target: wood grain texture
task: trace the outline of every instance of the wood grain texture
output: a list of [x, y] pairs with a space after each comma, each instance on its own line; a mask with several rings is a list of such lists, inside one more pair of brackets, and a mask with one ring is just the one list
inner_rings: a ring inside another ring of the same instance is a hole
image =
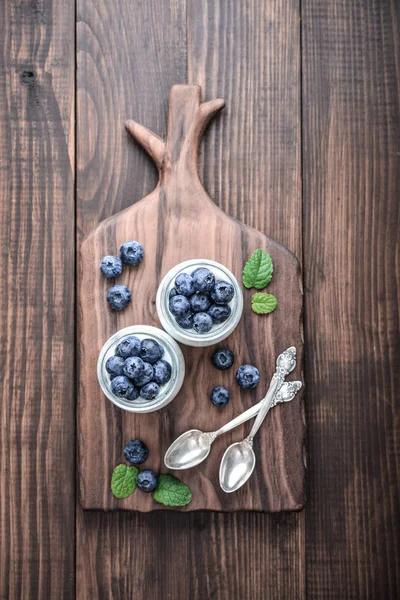
[[[291, 376], [295, 380], [301, 377], [302, 353], [302, 297], [299, 265], [293, 254], [275, 241], [227, 216], [209, 198], [198, 177], [197, 158], [200, 141], [207, 123], [225, 105], [221, 99], [201, 103], [201, 88], [195, 85], [174, 85], [170, 93], [168, 115], [168, 135], [165, 141], [133, 121], [126, 122], [128, 130], [148, 151], [159, 166], [160, 178], [157, 187], [143, 200], [102, 222], [83, 242], [81, 252], [79, 311], [80, 391], [79, 400], [80, 458], [79, 462], [81, 501], [83, 508], [130, 509], [142, 511], [165, 510], [164, 506], [154, 502], [150, 494], [134, 494], [122, 501], [114, 498], [109, 488], [113, 469], [123, 458], [123, 448], [130, 438], [144, 439], [152, 452], [146, 466], [162, 473], [164, 452], [178, 436], [189, 429], [198, 428], [202, 431], [214, 431], [261, 399], [266, 393], [278, 354], [290, 346], [296, 346], [298, 366]], [[162, 410], [144, 415], [121, 411], [106, 399], [98, 384], [96, 366], [100, 349], [113, 333], [131, 324], [160, 325], [155, 306], [156, 293], [162, 278], [174, 266], [190, 258], [202, 258], [214, 260], [228, 267], [240, 282], [244, 261], [258, 248], [263, 248], [272, 256], [274, 275], [268, 290], [279, 299], [278, 308], [269, 317], [260, 317], [251, 310], [251, 291], [245, 291], [245, 304], [242, 318], [234, 332], [224, 342], [235, 352], [236, 366], [250, 362], [259, 368], [261, 379], [256, 390], [243, 390], [235, 384], [235, 368], [219, 374], [211, 364], [211, 355], [216, 346], [197, 348], [181, 345], [186, 365], [186, 375], [181, 389], [174, 401]], [[289, 405], [275, 407], [255, 439], [255, 450], [260, 461], [250, 483], [233, 494], [227, 495], [220, 489], [218, 475], [222, 454], [231, 443], [243, 439], [250, 430], [248, 423], [216, 440], [209, 458], [196, 468], [185, 471], [182, 477], [192, 490], [193, 498], [190, 504], [177, 510], [262, 510], [266, 511], [297, 510], [304, 505], [304, 427], [300, 393]], [[145, 249], [145, 259], [137, 269], [125, 269], [118, 281], [126, 284], [133, 292], [133, 301], [125, 310], [117, 313], [108, 308], [105, 298], [111, 283], [100, 274], [98, 267], [103, 256], [115, 253], [125, 240], [138, 239]], [[232, 400], [225, 410], [210, 410], [209, 396], [214, 385], [224, 385], [232, 390]]]
[[74, 591], [75, 428], [74, 373], [74, 8], [74, 2], [67, 0], [39, 2], [0, 2], [0, 125], [0, 227], [2, 262], [1, 294], [1, 400], [0, 507], [0, 597], [5, 599], [30, 598], [72, 598]]
[[400, 594], [400, 533], [399, 476], [400, 436], [398, 416], [400, 347], [399, 342], [399, 281], [400, 117], [399, 107], [400, 66], [399, 43], [400, 5], [395, 1], [365, 0], [355, 3], [315, 1], [305, 0], [302, 4], [303, 41], [304, 221], [304, 247], [306, 314], [306, 380], [313, 383], [308, 387], [309, 455], [309, 503], [307, 513], [307, 593], [310, 598], [398, 598]]

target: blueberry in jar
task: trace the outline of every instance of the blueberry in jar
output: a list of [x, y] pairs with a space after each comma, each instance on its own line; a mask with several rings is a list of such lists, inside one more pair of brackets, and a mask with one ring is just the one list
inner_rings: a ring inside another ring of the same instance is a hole
[[204, 312], [199, 312], [194, 315], [193, 320], [193, 328], [197, 333], [202, 334], [208, 333], [212, 328], [213, 324], [213, 320], [209, 314]]
[[217, 280], [214, 287], [211, 291], [210, 296], [212, 300], [215, 304], [228, 304], [233, 298], [235, 293], [234, 288], [232, 284], [226, 281]]
[[172, 288], [169, 293], [169, 299], [170, 299], [174, 297], [179, 294], [175, 288]]
[[143, 470], [138, 474], [136, 482], [137, 488], [142, 491], [147, 493], [155, 490], [158, 484], [158, 479], [155, 473], [151, 470]]
[[190, 298], [190, 302], [191, 310], [196, 313], [197, 312], [205, 312], [210, 308], [211, 302], [209, 296], [204, 293], [198, 292], [193, 294]]
[[228, 319], [231, 314], [231, 310], [230, 306], [226, 304], [222, 305], [213, 304], [209, 309], [208, 313], [211, 317], [213, 322], [216, 324], [220, 324], [224, 322]]
[[137, 379], [144, 374], [145, 370], [145, 366], [143, 360], [139, 357], [128, 357], [125, 361], [123, 369], [124, 375], [129, 378], [133, 380]]
[[111, 309], [115, 310], [120, 311], [126, 308], [131, 300], [131, 293], [129, 289], [125, 285], [121, 284], [117, 284], [108, 290], [106, 298], [109, 305]]
[[105, 367], [107, 372], [113, 377], [120, 376], [118, 375], [123, 375], [123, 368], [125, 360], [121, 357], [117, 356], [111, 356], [106, 362]]
[[157, 384], [162, 385], [166, 384], [170, 380], [172, 371], [171, 365], [165, 360], [161, 359], [156, 362], [153, 367], [154, 375], [154, 380]]
[[176, 321], [178, 325], [184, 329], [192, 329], [193, 327], [193, 315], [191, 312], [186, 315], [179, 317], [179, 316], [175, 318]]
[[234, 353], [230, 349], [226, 348], [220, 348], [215, 350], [213, 354], [211, 359], [212, 363], [217, 369], [221, 370], [225, 370], [229, 368], [233, 365], [234, 359]]
[[131, 356], [139, 356], [141, 345], [140, 339], [135, 336], [129, 336], [124, 339], [117, 345], [115, 350], [115, 354], [125, 359]]
[[239, 386], [245, 389], [252, 389], [256, 387], [259, 382], [260, 378], [259, 372], [257, 368], [251, 365], [243, 365], [239, 367], [239, 368], [236, 374], [236, 380]]
[[222, 407], [228, 404], [230, 397], [229, 391], [224, 387], [222, 386], [217, 386], [212, 390], [210, 399], [213, 404], [217, 407]]
[[143, 361], [153, 364], [159, 360], [164, 354], [164, 350], [163, 346], [156, 341], [150, 338], [145, 338], [147, 339], [143, 339], [141, 343], [140, 356]]
[[152, 381], [154, 377], [154, 373], [152, 365], [150, 363], [144, 362], [144, 372], [137, 376], [138, 377], [133, 378], [133, 380], [136, 386], [140, 388]]
[[136, 439], [128, 442], [124, 449], [124, 455], [126, 460], [132, 464], [138, 465], [146, 461], [149, 455], [149, 450], [146, 444], [140, 440]]
[[182, 295], [177, 295], [169, 300], [169, 309], [172, 314], [176, 317], [182, 317], [188, 314], [190, 310], [190, 303], [187, 297]]
[[201, 292], [205, 292], [205, 293], [209, 292], [213, 289], [215, 282], [215, 277], [213, 273], [207, 268], [198, 268], [193, 272], [192, 276], [195, 290]]
[[187, 273], [180, 273], [175, 280], [175, 288], [178, 295], [191, 296], [195, 292], [194, 283], [193, 279], [191, 275]]
[[100, 264], [100, 269], [103, 275], [107, 278], [114, 278], [119, 276], [122, 272], [123, 267], [122, 262], [119, 257], [109, 255], [103, 257]]
[[139, 242], [135, 241], [128, 241], [121, 245], [120, 250], [120, 258], [123, 264], [132, 266], [136, 266], [141, 263], [144, 257], [144, 250], [142, 246]]
[[140, 395], [143, 399], [148, 400], [152, 400], [156, 398], [159, 393], [159, 385], [155, 382], [151, 382], [143, 386], [140, 390]]
[[130, 380], [126, 376], [122, 375], [123, 376], [118, 376], [112, 379], [110, 387], [113, 394], [119, 398], [130, 400], [136, 400], [139, 395], [139, 391]]

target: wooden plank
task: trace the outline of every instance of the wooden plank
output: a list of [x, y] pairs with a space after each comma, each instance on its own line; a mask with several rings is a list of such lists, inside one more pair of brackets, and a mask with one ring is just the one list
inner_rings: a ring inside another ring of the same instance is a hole
[[3, 274], [0, 286], [2, 335], [1, 371], [2, 393], [1, 411], [0, 558], [0, 598], [72, 598], [74, 591], [74, 526], [75, 496], [74, 425], [75, 419], [74, 382], [74, 3], [70, 0], [45, 0], [41, 2], [1, 2], [0, 25], [2, 49], [0, 56], [0, 119], [2, 134], [0, 138], [0, 227]]
[[399, 37], [400, 5], [397, 1], [363, 0], [356, 3], [303, 0], [302, 5], [303, 40], [304, 220], [304, 251], [306, 303], [306, 368], [308, 420], [311, 434], [309, 438], [309, 503], [307, 513], [307, 591], [310, 598], [398, 598], [400, 594], [400, 533], [399, 478], [400, 432], [397, 418], [399, 379], [399, 272], [396, 268], [399, 247], [400, 139], [399, 99], [400, 73]]

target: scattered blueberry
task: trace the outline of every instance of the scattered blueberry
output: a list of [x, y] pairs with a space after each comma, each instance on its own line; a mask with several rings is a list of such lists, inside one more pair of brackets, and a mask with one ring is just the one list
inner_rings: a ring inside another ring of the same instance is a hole
[[153, 368], [151, 364], [144, 362], [144, 372], [137, 376], [138, 377], [133, 378], [133, 380], [136, 386], [140, 388], [149, 383], [153, 380], [154, 376]]
[[133, 400], [137, 399], [139, 395], [139, 391], [129, 379], [125, 376], [118, 376], [113, 378], [111, 382], [111, 390], [114, 395], [120, 398], [128, 400]]
[[212, 317], [212, 321], [217, 324], [222, 323], [228, 319], [231, 313], [231, 309], [229, 305], [225, 304], [226, 305], [220, 305], [214, 304], [208, 309], [208, 314]]
[[259, 372], [257, 368], [251, 365], [243, 365], [239, 367], [239, 368], [236, 374], [236, 380], [239, 386], [245, 389], [252, 389], [256, 387], [259, 382], [260, 378]]
[[214, 405], [218, 407], [222, 407], [226, 405], [229, 401], [230, 400], [230, 396], [229, 392], [225, 387], [221, 386], [217, 386], [212, 390], [211, 395], [211, 401]]
[[118, 277], [122, 272], [123, 267], [120, 258], [113, 256], [109, 255], [102, 258], [100, 265], [100, 269], [103, 274], [106, 278], [111, 278]]
[[177, 290], [174, 288], [172, 288], [169, 293], [169, 299], [170, 299], [174, 297], [178, 294]]
[[151, 470], [143, 470], [137, 475], [136, 484], [138, 489], [144, 492], [151, 492], [156, 489], [158, 483], [158, 479], [155, 473]]
[[209, 314], [204, 312], [199, 312], [194, 315], [193, 320], [193, 327], [196, 332], [202, 334], [208, 333], [212, 328], [213, 324], [213, 320]]
[[181, 317], [179, 317], [179, 316], [175, 318], [176, 321], [179, 326], [185, 329], [192, 329], [193, 327], [193, 315], [192, 313], [188, 313], [188, 314]]
[[225, 370], [229, 368], [233, 365], [234, 359], [234, 353], [230, 349], [226, 348], [220, 348], [215, 350], [213, 354], [211, 359], [213, 364], [217, 369], [221, 370]]
[[144, 386], [140, 389], [140, 395], [143, 399], [148, 400], [153, 400], [158, 395], [159, 391], [159, 386], [158, 384], [154, 382], [150, 382]]
[[226, 281], [218, 280], [220, 281], [216, 281], [214, 288], [211, 291], [210, 296], [212, 300], [215, 304], [227, 304], [233, 299], [234, 295], [234, 288], [232, 284]]
[[198, 292], [193, 294], [190, 298], [190, 305], [193, 312], [205, 312], [210, 308], [211, 302], [209, 296], [204, 293]]
[[203, 292], [209, 292], [213, 289], [215, 282], [215, 277], [213, 273], [209, 269], [205, 268], [199, 268], [194, 271], [193, 276], [194, 287], [196, 291]]
[[110, 288], [107, 293], [107, 297], [106, 297], [111, 309], [120, 311], [124, 309], [130, 303], [131, 299], [131, 293], [125, 285], [121, 284], [117, 284]]
[[194, 283], [193, 279], [191, 275], [187, 273], [181, 273], [176, 277], [175, 282], [175, 288], [178, 295], [191, 296], [195, 292]]
[[169, 307], [170, 311], [174, 316], [179, 317], [184, 316], [189, 313], [190, 309], [190, 305], [189, 301], [187, 297], [182, 295], [178, 295], [170, 299], [169, 303]]
[[128, 357], [125, 361], [123, 369], [125, 376], [133, 380], [139, 379], [140, 375], [144, 375], [145, 370], [145, 366], [143, 360], [139, 357]]
[[154, 380], [157, 384], [162, 385], [166, 383], [170, 380], [172, 371], [171, 365], [165, 360], [161, 359], [156, 362], [153, 367], [154, 373]]
[[122, 263], [132, 266], [136, 266], [141, 263], [144, 257], [144, 250], [142, 246], [139, 242], [135, 241], [128, 241], [121, 245], [120, 250], [120, 256]]
[[129, 336], [121, 341], [117, 346], [115, 352], [116, 355], [125, 358], [132, 356], [139, 356], [141, 344], [140, 340], [135, 336]]
[[145, 338], [147, 339], [142, 340], [141, 345], [140, 356], [142, 360], [148, 363], [154, 364], [156, 362], [162, 357], [164, 353], [164, 349], [157, 341], [150, 338]]
[[118, 356], [111, 356], [106, 362], [106, 363], [105, 367], [108, 373], [113, 377], [121, 375], [123, 375], [123, 370], [124, 362], [125, 362], [123, 358]]
[[124, 449], [124, 455], [127, 461], [134, 465], [140, 464], [146, 461], [149, 455], [149, 451], [147, 445], [140, 440], [136, 439], [128, 442]]

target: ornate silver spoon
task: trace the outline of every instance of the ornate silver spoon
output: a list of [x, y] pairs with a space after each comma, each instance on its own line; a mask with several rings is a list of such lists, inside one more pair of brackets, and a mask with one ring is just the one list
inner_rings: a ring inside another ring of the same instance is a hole
[[226, 450], [221, 461], [219, 475], [221, 488], [228, 493], [232, 493], [241, 487], [250, 477], [255, 467], [256, 459], [253, 448], [253, 439], [260, 427], [270, 409], [278, 403], [291, 400], [301, 387], [301, 382], [289, 382], [289, 387], [287, 391], [288, 396], [285, 400], [280, 390], [284, 383], [285, 378], [296, 366], [296, 349], [292, 347], [283, 352], [277, 359], [276, 364], [276, 370], [272, 378], [271, 383], [250, 433], [244, 440], [233, 444]]

